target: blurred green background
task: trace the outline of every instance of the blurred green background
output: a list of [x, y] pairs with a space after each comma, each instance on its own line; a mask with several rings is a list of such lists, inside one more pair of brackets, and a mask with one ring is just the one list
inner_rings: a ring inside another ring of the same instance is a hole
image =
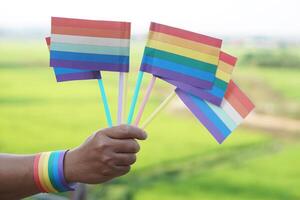
[[[138, 161], [129, 174], [104, 185], [88, 187], [88, 199], [163, 199], [273, 199], [300, 199], [299, 141], [300, 99], [299, 87], [300, 83], [300, 48], [291, 45], [259, 48], [246, 43], [237, 45], [232, 42], [224, 45], [224, 49], [240, 58], [234, 74], [235, 80], [256, 104], [255, 112], [250, 115], [244, 124], [235, 131], [222, 145], [218, 145], [206, 129], [200, 124], [177, 98], [153, 121], [147, 129], [149, 136], [148, 140], [141, 143], [141, 151], [138, 156]], [[49, 56], [44, 40], [42, 38], [35, 40], [2, 40], [0, 50], [0, 152], [15, 153], [32, 153], [51, 150], [71, 148], [77, 146], [96, 130], [106, 127], [106, 123], [97, 82], [92, 80], [74, 82], [56, 83], [52, 69], [48, 65]], [[104, 71], [103, 78], [114, 120], [116, 117], [118, 75]], [[159, 105], [173, 88], [160, 80], [155, 88], [145, 112], [143, 120]], [[138, 66], [144, 42], [134, 41], [132, 51], [132, 66]], [[132, 67], [129, 84], [128, 101], [130, 101], [138, 68]], [[147, 75], [142, 90], [143, 92], [151, 76]]]
[[[233, 75], [234, 79], [256, 105], [256, 109], [245, 121], [222, 145], [218, 144], [209, 133], [186, 108], [177, 97], [172, 102], [147, 128], [148, 139], [142, 142], [138, 160], [129, 174], [105, 184], [94, 186], [88, 186], [88, 199], [131, 200], [149, 200], [158, 199], [165, 200], [198, 199], [211, 200], [215, 199], [242, 200], [293, 200], [300, 199], [300, 45], [299, 38], [286, 35], [278, 37], [273, 35], [272, 31], [267, 32], [259, 22], [254, 20], [250, 30], [258, 23], [257, 34], [229, 34], [225, 30], [224, 35], [217, 36], [224, 39], [223, 50], [238, 57], [238, 63]], [[106, 127], [106, 122], [97, 82], [92, 80], [60, 83], [56, 83], [54, 74], [49, 65], [49, 54], [43, 37], [50, 30], [30, 28], [13, 30], [0, 27], [0, 152], [23, 154], [71, 148], [80, 144], [91, 134], [97, 130]], [[133, 34], [131, 53], [131, 72], [129, 76], [128, 99], [128, 108], [132, 95], [145, 40], [148, 23], [142, 22], [147, 25], [142, 34]], [[118, 88], [118, 77], [115, 73], [103, 72], [103, 79], [114, 121], [116, 121]], [[143, 116], [143, 121], [166, 97], [173, 88], [162, 81], [158, 81]], [[188, 24], [190, 14], [188, 8], [177, 24], [187, 24], [186, 28], [194, 26]], [[7, 14], [10, 9], [3, 9], [4, 13], [0, 20], [13, 24], [14, 20], [10, 23], [9, 18], [14, 14]], [[146, 74], [142, 87], [141, 97], [144, 93], [151, 76]], [[31, 9], [32, 13], [25, 13], [39, 20], [37, 16], [45, 17], [41, 11], [37, 13]], [[280, 20], [289, 13], [286, 9], [280, 17], [278, 26], [289, 27]], [[170, 19], [175, 13], [157, 14], [162, 19]], [[27, 199], [59, 199], [58, 197], [36, 196]], [[247, 11], [265, 15], [264, 11], [250, 10], [251, 7], [238, 12]], [[223, 26], [231, 21], [224, 15]], [[222, 30], [226, 29], [216, 24], [210, 26]], [[216, 19], [210, 18], [213, 24], [219, 19], [216, 15]], [[143, 13], [135, 13], [134, 17], [143, 16]], [[21, 15], [16, 13], [16, 19], [20, 20]], [[246, 25], [237, 28], [246, 30]], [[207, 33], [215, 33], [211, 28]], [[201, 24], [198, 28], [209, 26]], [[69, 193], [60, 195], [66, 197]], [[60, 11], [53, 14], [60, 15]], [[242, 21], [248, 19], [240, 17]], [[48, 21], [47, 28], [51, 25]], [[197, 19], [201, 23], [201, 18]]]

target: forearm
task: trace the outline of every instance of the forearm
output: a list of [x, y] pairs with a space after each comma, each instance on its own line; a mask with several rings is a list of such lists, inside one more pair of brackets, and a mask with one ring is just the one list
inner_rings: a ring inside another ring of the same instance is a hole
[[7, 199], [11, 200], [15, 199], [19, 199], [23, 197], [29, 196], [40, 192], [35, 185], [33, 177], [33, 171], [34, 155], [23, 156], [19, 155], [4, 154], [0, 154], [0, 199], [6, 200]]
[[43, 153], [37, 156], [33, 155], [24, 156], [4, 154], [0, 154], [0, 200], [11, 200], [18, 199], [38, 193], [41, 191], [46, 192], [61, 192], [73, 190], [74, 185], [69, 183], [79, 182], [83, 183], [96, 184], [102, 183], [125, 174], [130, 170], [130, 166], [136, 161], [136, 154], [139, 150], [139, 143], [134, 139], [146, 140], [146, 133], [136, 127], [123, 125], [115, 127], [101, 130], [91, 136], [79, 147], [69, 151], [58, 151]]

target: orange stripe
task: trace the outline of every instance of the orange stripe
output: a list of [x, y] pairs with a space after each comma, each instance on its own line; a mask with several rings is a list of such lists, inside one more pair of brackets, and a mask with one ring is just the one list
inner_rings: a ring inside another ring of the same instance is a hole
[[56, 26], [52, 26], [51, 33], [54, 34], [76, 35], [84, 36], [97, 37], [116, 38], [130, 39], [130, 31], [108, 30], [110, 29], [94, 29], [80, 28], [66, 27]]
[[157, 40], [158, 41], [167, 43], [190, 49], [211, 55], [215, 56], [219, 56], [220, 52], [220, 49], [215, 47], [211, 46], [201, 43], [186, 39], [170, 35], [158, 32], [152, 31], [150, 31], [149, 34], [149, 39]]
[[223, 72], [231, 74], [234, 68], [234, 66], [228, 64], [220, 60], [219, 59], [218, 70], [224, 71]]

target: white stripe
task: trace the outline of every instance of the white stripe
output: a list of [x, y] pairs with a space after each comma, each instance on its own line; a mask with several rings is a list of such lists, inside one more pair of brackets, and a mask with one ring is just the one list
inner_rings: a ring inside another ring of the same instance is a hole
[[68, 43], [73, 44], [77, 44], [96, 45], [103, 46], [122, 47], [129, 47], [130, 41], [129, 39], [108, 38], [97, 37], [79, 36], [67, 35], [55, 34], [51, 34], [51, 42]]
[[229, 115], [225, 112], [223, 108], [217, 106], [205, 101], [205, 102], [214, 112], [224, 123], [232, 132], [237, 126], [235, 122], [236, 121], [233, 121]]
[[235, 123], [238, 126], [243, 120], [243, 119], [240, 115], [231, 105], [226, 99], [223, 99], [222, 104], [221, 102], [221, 106], [223, 109], [228, 115]]

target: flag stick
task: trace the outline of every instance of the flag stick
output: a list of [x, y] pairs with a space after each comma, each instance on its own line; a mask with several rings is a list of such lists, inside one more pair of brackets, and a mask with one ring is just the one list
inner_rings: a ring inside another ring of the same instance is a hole
[[128, 73], [125, 73], [124, 87], [123, 98], [123, 107], [122, 120], [121, 120], [123, 124], [125, 121], [126, 115], [127, 99], [128, 83]]
[[155, 110], [146, 120], [141, 126], [141, 129], [145, 129], [156, 116], [167, 106], [176, 95], [175, 90], [158, 106]]
[[104, 89], [104, 85], [103, 84], [102, 79], [98, 79], [98, 84], [99, 86], [102, 99], [105, 111], [107, 123], [109, 127], [112, 127], [112, 121], [110, 112], [107, 99], [106, 94]]
[[156, 80], [156, 77], [154, 76], [152, 76], [152, 78], [147, 88], [146, 93], [142, 102], [136, 118], [134, 124], [135, 126], [139, 126], [138, 125], [141, 119], [143, 112], [148, 101], [152, 90]]
[[119, 75], [119, 87], [118, 102], [118, 106], [117, 121], [117, 125], [120, 125], [122, 122], [123, 105], [124, 91], [124, 86], [125, 72], [120, 72]]
[[139, 71], [137, 80], [134, 93], [133, 96], [133, 97], [130, 108], [127, 121], [127, 124], [131, 124], [132, 122], [133, 117], [135, 108], [137, 102], [138, 96], [140, 89], [143, 77], [144, 72], [140, 71]]

